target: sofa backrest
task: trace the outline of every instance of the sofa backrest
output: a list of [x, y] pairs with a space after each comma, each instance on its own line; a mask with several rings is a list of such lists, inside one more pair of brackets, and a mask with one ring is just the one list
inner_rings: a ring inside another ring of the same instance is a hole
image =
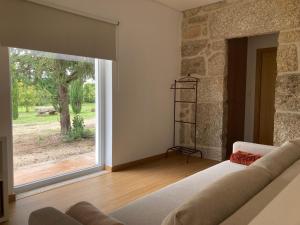
[[300, 160], [298, 160], [274, 180], [260, 192], [252, 198], [232, 215], [222, 222], [220, 225], [248, 225], [271, 201], [291, 182], [300, 174]]
[[300, 174], [280, 192], [278, 196], [277, 196], [261, 211], [259, 215], [252, 220], [248, 225], [270, 225], [268, 224], [275, 225], [291, 225], [300, 224], [299, 210], [300, 206], [299, 196], [300, 180]]
[[[162, 225], [216, 225], [221, 223], [242, 207], [246, 203], [252, 198], [260, 192], [278, 176], [288, 168], [295, 162], [300, 159], [300, 146], [293, 142], [287, 142], [275, 151], [275, 148], [266, 147], [269, 153], [244, 170], [227, 175], [209, 186], [204, 190], [195, 195], [192, 199], [188, 201], [177, 209], [170, 213], [163, 222]], [[261, 145], [259, 146], [254, 144], [248, 145], [239, 144], [237, 143], [234, 150], [248, 151], [252, 148], [254, 154], [263, 149]], [[247, 147], [247, 149], [238, 149], [242, 146]]]
[[270, 174], [262, 168], [256, 167], [251, 167], [225, 176], [194, 196], [188, 201], [177, 209], [170, 213], [163, 222], [162, 225], [217, 225], [232, 214], [248, 201], [248, 200], [255, 195], [267, 185], [271, 182], [272, 178]]
[[273, 179], [274, 179], [278, 176], [295, 162], [300, 159], [300, 146], [291, 141], [289, 141], [285, 143], [276, 151], [274, 151], [267, 155], [267, 156], [263, 157], [252, 164], [251, 167], [258, 167], [263, 168], [271, 174], [272, 178]]
[[274, 146], [265, 145], [257, 144], [253, 143], [245, 142], [238, 141], [233, 144], [233, 153], [237, 152], [238, 151], [242, 151], [255, 154], [258, 154], [263, 156], [273, 151], [278, 149], [278, 147]]

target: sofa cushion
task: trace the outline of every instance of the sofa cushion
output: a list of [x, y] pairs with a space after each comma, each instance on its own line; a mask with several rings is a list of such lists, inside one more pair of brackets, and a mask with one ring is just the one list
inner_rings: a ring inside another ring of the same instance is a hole
[[219, 225], [247, 225], [278, 195], [295, 177], [300, 174], [300, 160], [298, 160], [268, 185], [265, 188], [252, 198], [232, 215]]
[[299, 225], [300, 223], [299, 211], [300, 205], [299, 191], [300, 183], [300, 175], [295, 177], [295, 179], [288, 184], [255, 218], [248, 225]]
[[108, 216], [101, 212], [95, 207], [91, 204], [87, 202], [79, 202], [73, 206], [65, 213], [79, 222], [84, 225], [123, 225], [122, 223]]
[[35, 211], [30, 214], [29, 218], [28, 225], [83, 225], [77, 221], [54, 208], [50, 207], [46, 207]]
[[296, 144], [295, 145], [295, 141], [289, 141], [285, 143], [276, 151], [274, 151], [270, 153], [253, 163], [251, 166], [264, 168], [266, 170], [271, 174], [273, 179], [275, 178], [300, 158], [300, 146]]
[[270, 174], [262, 168], [258, 167], [249, 167], [247, 169], [230, 174], [224, 177], [212, 184], [202, 191], [198, 193], [191, 199], [181, 206], [170, 213], [163, 222], [162, 225], [217, 225], [232, 214], [267, 185], [271, 182], [272, 178]]
[[123, 222], [128, 225], [159, 225], [170, 212], [183, 204], [194, 195], [208, 186], [212, 183], [226, 175], [238, 171], [243, 170], [248, 167], [243, 165], [232, 163], [228, 160], [223, 162], [190, 176], [146, 196], [136, 200], [110, 214], [113, 217]]

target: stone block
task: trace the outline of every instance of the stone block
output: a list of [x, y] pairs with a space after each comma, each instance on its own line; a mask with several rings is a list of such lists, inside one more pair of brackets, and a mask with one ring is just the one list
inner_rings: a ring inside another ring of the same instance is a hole
[[296, 42], [300, 42], [300, 30], [293, 30], [295, 31], [281, 32], [280, 31], [279, 39], [279, 43], [285, 43]]
[[180, 127], [180, 144], [184, 145], [185, 146], [193, 146], [194, 144], [194, 139], [193, 135], [194, 133], [194, 129], [191, 125], [187, 124], [181, 124]]
[[275, 32], [284, 29], [290, 29], [300, 27], [300, 0], [258, 0], [252, 1], [243, 1], [237, 2], [229, 7], [223, 7], [213, 12], [210, 16], [209, 28], [212, 38], [222, 37], [229, 38], [241, 36], [247, 36]]
[[219, 2], [215, 3], [214, 3], [200, 7], [187, 10], [183, 12], [184, 19], [185, 18], [187, 18], [202, 14], [207, 13], [214, 10], [218, 9], [224, 6], [226, 6], [228, 0], [226, 2], [224, 1]]
[[226, 41], [224, 40], [221, 40], [217, 41], [209, 41], [208, 46], [206, 49], [206, 52], [205, 52], [207, 56], [209, 56], [213, 53], [218, 52], [225, 52], [227, 50]]
[[279, 73], [282, 72], [293, 72], [298, 70], [298, 61], [297, 46], [294, 44], [290, 44], [292, 45], [281, 45], [278, 47], [277, 58], [277, 68]]
[[277, 112], [278, 110], [285, 111], [291, 111], [300, 112], [300, 74], [292, 74], [288, 75], [282, 75], [277, 77], [276, 88], [276, 101], [275, 99], [276, 107], [275, 105]]
[[192, 8], [194, 9], [185, 10], [183, 13], [183, 17], [185, 18], [188, 18], [194, 16], [196, 16], [200, 11], [200, 7], [196, 8]]
[[212, 42], [211, 46], [211, 50], [214, 51], [221, 51], [225, 52], [226, 48], [226, 41], [224, 40], [219, 40], [221, 41], [216, 41]]
[[300, 114], [300, 96], [297, 97], [297, 96], [290, 95], [276, 94], [275, 106], [276, 110], [283, 111], [290, 111], [299, 112]]
[[206, 40], [197, 40], [195, 41], [189, 41], [183, 42], [182, 47], [182, 57], [188, 57], [195, 56], [202, 52], [206, 49], [208, 41]]
[[192, 74], [205, 75], [206, 73], [206, 65], [204, 57], [196, 57], [198, 58], [188, 59], [184, 59], [182, 60], [181, 71], [182, 75]]
[[180, 114], [175, 117], [181, 120], [188, 121], [194, 120], [194, 106], [191, 105], [193, 104], [182, 104], [184, 103], [180, 104], [181, 105], [187, 105], [184, 107], [177, 107], [179, 108], [178, 110], [178, 114]]
[[275, 115], [274, 134], [274, 143], [277, 147], [278, 146], [285, 142], [285, 141], [293, 139], [298, 138], [300, 137], [300, 128], [299, 130], [300, 124], [300, 114], [298, 113], [278, 113], [278, 111]]
[[277, 76], [276, 85], [276, 93], [290, 95], [300, 97], [300, 73], [298, 74], [293, 74], [281, 75]]
[[[194, 90], [190, 89], [186, 90], [181, 90], [180, 96], [179, 94], [178, 96], [178, 100], [185, 101], [195, 101], [195, 97]], [[186, 104], [182, 103], [180, 106], [184, 108], [186, 108], [190, 105], [188, 104]], [[184, 86], [187, 87], [189, 86]]]
[[208, 15], [199, 15], [201, 16], [190, 17], [187, 21], [188, 24], [191, 25], [200, 24], [207, 23], [208, 19]]
[[225, 72], [225, 66], [226, 62], [225, 53], [219, 52], [214, 54], [208, 59], [208, 75], [211, 76], [224, 76]]
[[204, 77], [200, 78], [198, 92], [198, 102], [219, 102], [223, 101], [224, 89], [224, 77], [222, 76], [214, 76], [210, 77]]
[[200, 39], [207, 38], [208, 34], [208, 25], [207, 23], [204, 23], [200, 24], [192, 26], [183, 26], [182, 33], [182, 38], [185, 39]]
[[203, 39], [207, 38], [208, 34], [208, 19], [207, 15], [203, 15], [201, 16], [197, 16], [193, 17], [183, 20], [182, 33], [183, 40], [184, 39]]
[[201, 146], [220, 147], [222, 146], [222, 142], [223, 118], [223, 103], [199, 103], [198, 106], [197, 123], [198, 121], [197, 134], [197, 144]]
[[202, 150], [203, 156], [203, 158], [212, 160], [219, 161], [221, 162], [223, 159], [222, 155], [222, 151], [223, 151], [221, 147], [213, 148], [199, 146], [198, 148], [201, 150]]

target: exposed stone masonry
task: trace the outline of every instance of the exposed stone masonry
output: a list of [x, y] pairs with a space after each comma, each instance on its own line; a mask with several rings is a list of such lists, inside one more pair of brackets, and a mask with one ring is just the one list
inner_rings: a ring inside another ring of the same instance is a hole
[[[300, 137], [300, 13], [300, 0], [227, 0], [215, 4], [185, 11], [182, 26], [182, 65], [181, 74], [185, 75], [190, 73], [199, 78], [198, 111], [197, 117], [199, 125], [197, 129], [197, 139], [198, 147], [204, 149], [206, 158], [220, 160], [224, 158], [226, 139], [227, 104], [226, 100], [227, 88], [226, 84], [227, 62], [227, 53], [226, 40], [232, 38], [259, 35], [280, 32], [277, 61], [278, 67], [278, 72], [276, 90], [276, 106], [274, 140], [275, 144], [279, 145], [287, 139]], [[186, 125], [182, 125], [180, 141], [187, 145], [193, 145], [193, 131]], [[180, 116], [184, 119], [192, 119], [194, 111], [192, 106], [184, 104]], [[188, 93], [182, 93], [182, 97], [191, 98]]]

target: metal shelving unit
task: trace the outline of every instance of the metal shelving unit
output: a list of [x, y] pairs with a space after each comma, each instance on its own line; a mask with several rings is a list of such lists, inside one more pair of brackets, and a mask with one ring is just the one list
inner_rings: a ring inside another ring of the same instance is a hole
[[[174, 83], [171, 88], [174, 92], [174, 111], [173, 115], [174, 119], [173, 132], [173, 146], [166, 151], [166, 157], [170, 151], [175, 151], [185, 155], [187, 155], [187, 162], [189, 162], [189, 157], [193, 154], [200, 153], [202, 159], [202, 151], [197, 149], [197, 140], [196, 136], [197, 126], [197, 112], [198, 90], [198, 85], [199, 79], [194, 77], [192, 77], [189, 73], [189, 75], [174, 81]], [[192, 126], [193, 126], [194, 132], [194, 144], [193, 148], [184, 146], [176, 145], [176, 124], [179, 124], [188, 124]], [[177, 120], [176, 117], [177, 103], [182, 103], [193, 104], [195, 109], [194, 117], [194, 121], [187, 121]], [[193, 91], [194, 97], [194, 101], [188, 101], [180, 99], [179, 101], [177, 98], [177, 90], [186, 91]]]

